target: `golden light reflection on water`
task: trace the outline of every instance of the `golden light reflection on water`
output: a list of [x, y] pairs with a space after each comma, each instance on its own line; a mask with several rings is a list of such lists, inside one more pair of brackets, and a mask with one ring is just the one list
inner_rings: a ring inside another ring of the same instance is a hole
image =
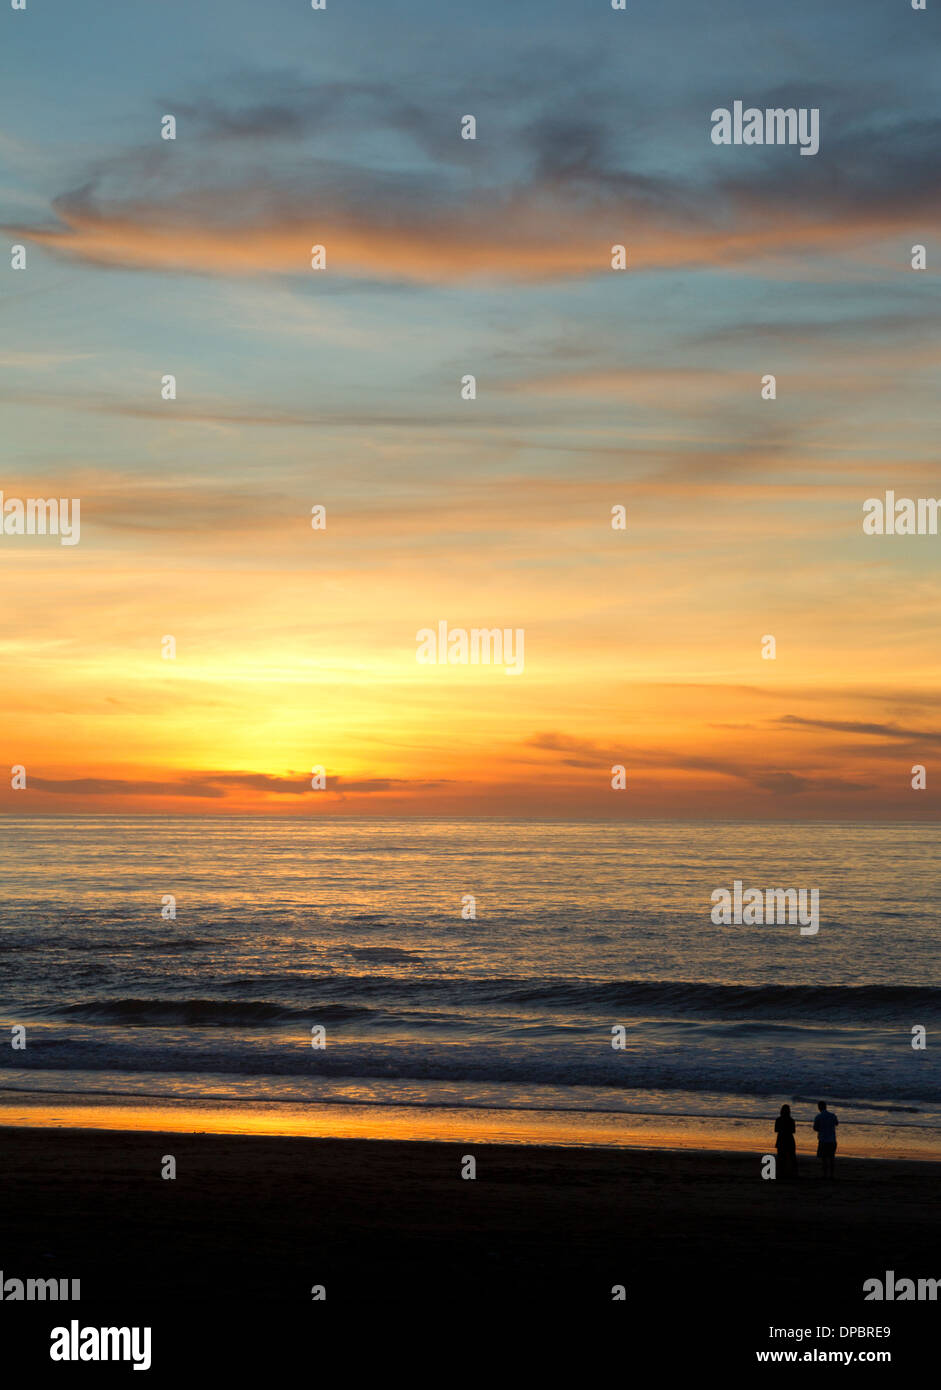
[[[178, 1101], [170, 1105], [137, 1105], [120, 1102], [52, 1103], [47, 1095], [34, 1101], [0, 1104], [0, 1125], [11, 1126], [240, 1135], [489, 1143], [749, 1152], [759, 1155], [770, 1152], [767, 1127], [753, 1121], [632, 1114], [592, 1114], [590, 1119], [563, 1111], [530, 1112], [394, 1106], [268, 1106], [215, 1107]], [[842, 1156], [935, 1160], [941, 1158], [936, 1137], [911, 1125], [909, 1133], [872, 1127], [840, 1142]], [[815, 1160], [815, 1147], [810, 1143], [798, 1153], [804, 1161]]]

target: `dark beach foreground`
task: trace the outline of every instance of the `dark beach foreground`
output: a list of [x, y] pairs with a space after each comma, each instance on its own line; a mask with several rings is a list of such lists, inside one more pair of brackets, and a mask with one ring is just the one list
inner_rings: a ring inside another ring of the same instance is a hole
[[[77, 1316], [84, 1325], [131, 1321], [154, 1326], [155, 1352], [198, 1366], [200, 1353], [181, 1338], [224, 1309], [245, 1355], [273, 1329], [283, 1351], [342, 1327], [366, 1330], [386, 1312], [488, 1322], [514, 1317], [521, 1327], [574, 1337], [587, 1320], [632, 1336], [708, 1339], [709, 1355], [755, 1365], [755, 1351], [810, 1345], [768, 1335], [770, 1328], [834, 1328], [830, 1348], [891, 1348], [895, 1365], [909, 1365], [936, 1320], [941, 1302], [864, 1302], [863, 1281], [875, 1277], [941, 1278], [940, 1164], [843, 1159], [835, 1184], [824, 1184], [809, 1156], [797, 1183], [762, 1181], [758, 1155], [41, 1129], [1, 1129], [0, 1262], [4, 1278], [81, 1279], [80, 1302], [51, 1305], [0, 1304], [0, 1327], [35, 1365], [48, 1364], [48, 1329]], [[839, 1326], [891, 1327], [888, 1338], [860, 1340], [839, 1335]], [[476, 1158], [476, 1179], [461, 1178], [466, 1154]], [[693, 1345], [676, 1343], [670, 1353], [678, 1365]], [[169, 1155], [176, 1159], [176, 1178], [160, 1177]]]

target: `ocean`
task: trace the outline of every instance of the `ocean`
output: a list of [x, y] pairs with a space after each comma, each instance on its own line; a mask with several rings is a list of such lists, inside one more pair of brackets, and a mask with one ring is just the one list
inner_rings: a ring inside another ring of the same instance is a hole
[[[0, 1010], [5, 1038], [24, 1027], [26, 1047], [0, 1046], [0, 1123], [82, 1124], [281, 1133], [769, 1150], [780, 1103], [792, 1104], [801, 1152], [813, 1153], [809, 1126], [820, 1097], [839, 1115], [841, 1152], [870, 1156], [941, 1157], [941, 959], [937, 910], [941, 855], [933, 825], [586, 823], [89, 817], [4, 820], [0, 826], [3, 892], [0, 907]], [[715, 925], [711, 894], [738, 879], [749, 886], [818, 889], [820, 931], [805, 936], [797, 924]]]

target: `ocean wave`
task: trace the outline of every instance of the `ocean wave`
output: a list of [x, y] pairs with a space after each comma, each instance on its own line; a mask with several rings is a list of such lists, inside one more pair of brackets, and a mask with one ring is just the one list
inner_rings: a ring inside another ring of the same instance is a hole
[[687, 1015], [699, 1014], [803, 1020], [834, 1016], [858, 1016], [889, 1013], [907, 1016], [914, 1007], [926, 1017], [941, 1016], [941, 989], [929, 986], [843, 985], [731, 985], [696, 982], [631, 980], [602, 982], [556, 980], [508, 984], [505, 996], [508, 1002], [546, 1004], [557, 1008], [590, 1005], [640, 1009]]
[[309, 1020], [320, 1022], [338, 1021], [372, 1013], [368, 1005], [336, 1004], [300, 1009], [265, 1000], [233, 1001], [210, 999], [155, 999], [125, 998], [121, 999], [88, 1001], [65, 1005], [58, 1012], [92, 1022], [135, 1024], [142, 1026], [247, 1026], [278, 1022]]
[[[487, 1021], [498, 1008], [519, 1023], [532, 1014], [600, 1016], [606, 1026], [634, 1018], [664, 1018], [774, 1022], [793, 1027], [818, 1023], [898, 1024], [907, 1028], [912, 1021], [925, 1024], [941, 1021], [941, 987], [897, 985], [734, 985], [676, 981], [497, 978], [458, 978], [371, 970], [363, 974], [313, 974], [302, 972], [204, 977], [213, 994], [249, 989], [281, 993], [281, 999], [108, 997], [76, 1002], [48, 1000], [40, 1011], [47, 1017], [83, 1016], [91, 1020], [134, 1020], [199, 1025], [208, 1022], [276, 1023], [312, 1017], [352, 1018], [377, 1006], [389, 1014], [430, 1002], [461, 1012], [469, 1024]], [[388, 948], [387, 964], [399, 963], [399, 948]], [[25, 998], [16, 1006], [7, 1000], [7, 1007], [30, 1007]]]
[[362, 959], [391, 963], [421, 961], [425, 958], [421, 953], [411, 950], [390, 946], [353, 946], [347, 948], [346, 954]]
[[837, 1103], [878, 1100], [886, 1109], [941, 1103], [941, 1076], [936, 1065], [921, 1066], [903, 1042], [897, 1051], [861, 1059], [856, 1049], [832, 1046], [826, 1055], [797, 1048], [698, 1048], [666, 1052], [640, 1044], [635, 1051], [618, 1053], [607, 1047], [451, 1043], [443, 1041], [342, 1042], [332, 1038], [325, 1049], [312, 1049], [305, 1033], [280, 1038], [261, 1032], [233, 1046], [231, 1038], [210, 1029], [181, 1038], [133, 1027], [108, 1030], [74, 1028], [59, 1038], [44, 1034], [31, 1038], [27, 1054], [0, 1048], [0, 1074], [34, 1075], [46, 1070], [95, 1073], [215, 1074], [248, 1077], [313, 1077], [394, 1083], [413, 1082], [472, 1083], [604, 1088], [609, 1091], [718, 1092], [805, 1099], [809, 1106], [821, 1095]]

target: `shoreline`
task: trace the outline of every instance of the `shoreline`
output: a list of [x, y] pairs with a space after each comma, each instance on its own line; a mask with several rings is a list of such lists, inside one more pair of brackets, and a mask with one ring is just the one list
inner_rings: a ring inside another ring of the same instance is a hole
[[[155, 1126], [130, 1127], [65, 1123], [14, 1123], [6, 1120], [0, 1109], [0, 1138], [37, 1132], [73, 1135], [80, 1139], [103, 1135], [124, 1139], [146, 1135], [166, 1139], [219, 1139], [289, 1143], [393, 1145], [411, 1144], [424, 1147], [463, 1148], [471, 1143], [489, 1148], [503, 1148], [521, 1151], [542, 1150], [564, 1153], [586, 1153], [740, 1159], [761, 1157], [754, 1146], [735, 1146], [656, 1143], [553, 1142], [546, 1140], [515, 1142], [494, 1138], [445, 1137], [441, 1138], [402, 1137], [395, 1135], [354, 1136], [345, 1135], [294, 1133], [244, 1129], [219, 1129], [201, 1130]], [[912, 1157], [906, 1155], [849, 1153], [840, 1148], [837, 1157], [840, 1163], [906, 1166], [922, 1170], [935, 1168], [941, 1180], [941, 1155]], [[798, 1160], [809, 1168], [817, 1165], [816, 1151], [808, 1148], [798, 1152]]]
[[[306, 1103], [262, 1101], [214, 1104], [186, 1096], [158, 1104], [127, 1094], [113, 1098], [50, 1091], [18, 1093], [15, 1104], [7, 1091], [0, 1103], [0, 1128], [64, 1132], [194, 1134], [364, 1142], [456, 1143], [623, 1152], [690, 1152], [760, 1156], [774, 1152], [773, 1123], [746, 1118], [649, 1112], [530, 1109], [365, 1102], [318, 1101]], [[854, 1125], [846, 1121], [840, 1136], [839, 1157], [860, 1161], [941, 1164], [941, 1138], [933, 1127], [908, 1123], [896, 1126]], [[816, 1158], [816, 1142], [808, 1123], [800, 1122], [797, 1156], [806, 1162]]]

